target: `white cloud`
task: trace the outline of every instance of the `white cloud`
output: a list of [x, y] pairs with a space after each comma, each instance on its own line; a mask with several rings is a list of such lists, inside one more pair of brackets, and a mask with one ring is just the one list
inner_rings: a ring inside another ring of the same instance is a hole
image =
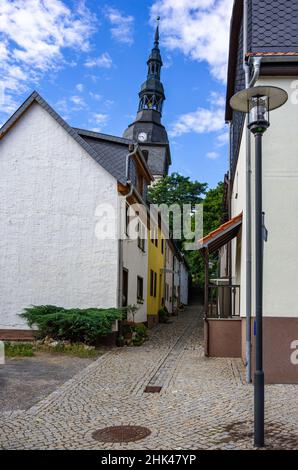
[[134, 17], [130, 15], [125, 15], [115, 8], [109, 7], [104, 11], [106, 16], [111, 25], [111, 33], [113, 38], [119, 42], [124, 43], [130, 45], [133, 43], [133, 35]]
[[10, 105], [17, 95], [25, 91], [30, 83], [37, 82], [47, 70], [60, 68], [65, 62], [63, 54], [65, 48], [72, 48], [77, 50], [79, 43], [81, 51], [87, 51], [89, 47], [89, 39], [95, 30], [95, 17], [87, 8], [83, 0], [78, 3], [76, 9], [71, 10], [62, 0], [1, 0], [0, 5], [0, 87], [4, 89], [5, 99], [5, 107], [1, 106], [1, 111], [11, 112]]
[[87, 106], [83, 98], [79, 96], [75, 95], [70, 97], [70, 101], [76, 106], [76, 109], [81, 109]]
[[75, 89], [79, 92], [83, 92], [84, 90], [84, 85], [80, 83], [78, 83], [75, 88], [77, 88]]
[[108, 69], [112, 67], [113, 66], [113, 62], [111, 57], [108, 52], [104, 52], [97, 58], [90, 58], [85, 62], [85, 66], [89, 68], [94, 67], [106, 68]]
[[169, 134], [173, 137], [180, 136], [187, 133], [193, 132], [199, 134], [205, 133], [216, 132], [221, 130], [225, 127], [224, 114], [224, 108], [211, 105], [210, 109], [199, 107], [195, 111], [183, 114], [178, 118], [176, 122], [171, 125]]
[[225, 95], [221, 93], [212, 91], [210, 94], [209, 103], [210, 101], [211, 105], [216, 106], [223, 108], [225, 107], [226, 101]]
[[100, 133], [101, 132], [101, 128], [97, 127], [92, 127], [90, 130], [94, 132], [96, 132]]
[[115, 101], [113, 100], [108, 99], [106, 100], [105, 100], [104, 104], [106, 107], [107, 108], [111, 108], [115, 103]]
[[153, 23], [157, 15], [161, 15], [161, 39], [164, 45], [170, 50], [178, 49], [193, 60], [205, 61], [209, 64], [210, 70], [213, 76], [221, 81], [226, 81], [226, 72], [229, 38], [229, 27], [232, 9], [233, 0], [155, 0], [151, 8], [151, 18]]
[[108, 118], [108, 115], [106, 114], [99, 113], [95, 113], [94, 112], [93, 117], [97, 124], [101, 124], [106, 122]]
[[90, 92], [89, 93], [90, 97], [95, 100], [98, 101], [100, 101], [102, 99], [102, 95], [96, 93]]
[[216, 139], [216, 143], [218, 147], [222, 147], [228, 144], [229, 142], [229, 134], [228, 132], [224, 132], [224, 133], [218, 135]]
[[220, 154], [217, 152], [209, 152], [206, 154], [207, 158], [214, 160], [220, 157]]
[[210, 93], [208, 100], [210, 107], [199, 107], [194, 111], [180, 115], [176, 121], [170, 125], [170, 136], [175, 137], [192, 132], [197, 134], [210, 133], [220, 133], [216, 137], [219, 146], [223, 146], [225, 144], [223, 135], [227, 134], [223, 130], [225, 127], [224, 112], [225, 114], [225, 99], [223, 94], [214, 91]]
[[165, 69], [169, 69], [173, 64], [173, 60], [171, 55], [169, 54], [168, 53], [164, 59], [163, 57], [163, 68]]
[[96, 125], [93, 129], [97, 128], [97, 132], [101, 132], [100, 131], [107, 123], [109, 119], [109, 115], [102, 113], [93, 113], [91, 118], [89, 120], [90, 123], [95, 123]]
[[5, 88], [0, 85], [0, 111], [3, 113], [7, 114], [11, 114], [16, 110], [18, 106], [18, 102], [9, 94], [5, 93]]
[[64, 116], [67, 117], [69, 114], [69, 110], [68, 106], [67, 101], [64, 97], [63, 99], [57, 101], [56, 103], [56, 107], [61, 114], [62, 112]]

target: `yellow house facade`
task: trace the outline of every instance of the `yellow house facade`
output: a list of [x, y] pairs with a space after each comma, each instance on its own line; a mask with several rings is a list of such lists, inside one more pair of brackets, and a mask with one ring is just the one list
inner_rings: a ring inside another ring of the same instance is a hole
[[164, 305], [164, 287], [165, 281], [164, 276], [166, 241], [159, 226], [157, 229], [152, 231], [148, 230], [148, 277], [147, 300], [147, 312], [148, 326], [151, 327], [158, 323], [158, 312]]

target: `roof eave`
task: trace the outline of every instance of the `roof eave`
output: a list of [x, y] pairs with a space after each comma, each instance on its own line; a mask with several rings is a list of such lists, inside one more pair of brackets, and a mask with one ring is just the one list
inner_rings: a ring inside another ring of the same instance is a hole
[[[210, 246], [217, 246], [216, 242], [220, 242], [220, 240], [226, 240], [230, 234], [236, 233], [237, 235], [237, 230], [239, 230], [242, 224], [243, 214], [241, 213], [220, 226], [215, 230], [211, 232], [199, 241], [200, 246], [199, 250], [205, 250], [210, 251], [210, 250]], [[218, 245], [223, 246], [227, 243], [222, 243], [222, 245]], [[211, 251], [217, 251], [213, 249]], [[234, 236], [231, 238], [234, 238], [235, 234]]]
[[234, 92], [234, 86], [237, 61], [238, 39], [242, 20], [243, 12], [243, 1], [235, 0], [234, 3], [230, 25], [230, 32], [229, 51], [228, 66], [227, 87], [226, 100], [225, 121], [229, 123], [232, 119], [233, 114], [232, 109], [229, 102]]

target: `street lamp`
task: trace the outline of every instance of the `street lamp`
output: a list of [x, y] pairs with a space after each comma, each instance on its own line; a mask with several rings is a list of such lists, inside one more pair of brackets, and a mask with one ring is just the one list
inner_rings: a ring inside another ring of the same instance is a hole
[[254, 387], [254, 442], [256, 447], [264, 447], [264, 382], [263, 359], [263, 323], [262, 319], [263, 315], [263, 223], [262, 200], [262, 136], [270, 125], [269, 116], [269, 112], [280, 107], [285, 104], [288, 98], [287, 92], [281, 88], [268, 86], [261, 86], [243, 90], [234, 95], [230, 101], [230, 106], [236, 111], [248, 113], [248, 127], [255, 137], [255, 241], [256, 263], [255, 289], [256, 321], [255, 362]]

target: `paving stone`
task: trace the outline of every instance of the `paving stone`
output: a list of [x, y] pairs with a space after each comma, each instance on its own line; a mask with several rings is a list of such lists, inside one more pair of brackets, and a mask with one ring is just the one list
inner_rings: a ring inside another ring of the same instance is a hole
[[[150, 340], [140, 347], [115, 349], [102, 356], [44, 399], [26, 411], [0, 413], [0, 448], [5, 449], [164, 449], [253, 449], [252, 439], [253, 419], [253, 386], [245, 384], [244, 368], [240, 359], [205, 358], [203, 346], [202, 309], [199, 305], [192, 305], [173, 319], [171, 324], [161, 325], [150, 331]], [[269, 448], [298, 449], [298, 408], [297, 403], [298, 385], [272, 385], [266, 387], [266, 435]], [[147, 438], [134, 443], [122, 444], [99, 443], [92, 439], [92, 433], [99, 428], [121, 424], [148, 426], [152, 432]], [[161, 393], [153, 394], [143, 393], [148, 384], [162, 386]]]

